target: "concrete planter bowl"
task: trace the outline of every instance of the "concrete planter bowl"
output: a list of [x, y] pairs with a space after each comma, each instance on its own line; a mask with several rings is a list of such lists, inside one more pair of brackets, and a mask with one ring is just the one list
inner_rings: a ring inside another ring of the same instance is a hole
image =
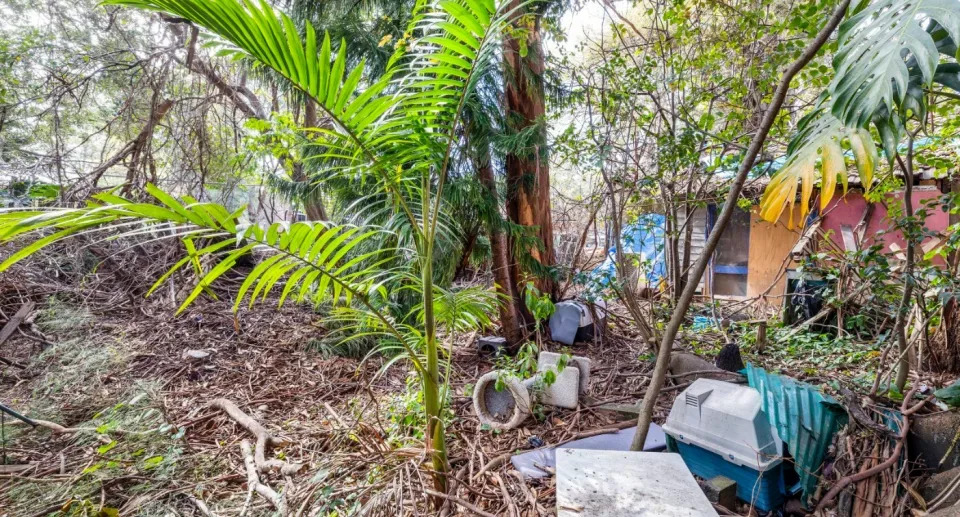
[[[569, 409], [577, 409], [580, 395], [586, 392], [589, 383], [590, 359], [574, 356], [562, 370], [558, 370], [559, 353], [541, 352], [538, 363], [538, 372], [529, 379], [521, 380], [508, 372], [498, 371], [489, 372], [478, 379], [473, 394], [473, 403], [475, 412], [481, 423], [495, 430], [509, 430], [517, 427], [532, 413], [533, 403], [540, 402], [544, 404]], [[553, 383], [549, 385], [543, 382], [546, 372], [553, 372]], [[503, 385], [502, 390], [497, 390], [498, 379]]]
[[[498, 371], [491, 371], [480, 377], [476, 384], [473, 394], [473, 405], [480, 422], [495, 430], [508, 430], [518, 427], [532, 412], [531, 388], [536, 381], [536, 377], [522, 381], [509, 373]], [[502, 390], [498, 391], [495, 386], [500, 378], [505, 386]]]

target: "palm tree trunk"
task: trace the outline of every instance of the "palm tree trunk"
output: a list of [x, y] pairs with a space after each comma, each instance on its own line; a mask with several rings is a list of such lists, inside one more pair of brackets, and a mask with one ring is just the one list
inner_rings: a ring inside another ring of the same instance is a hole
[[[443, 401], [441, 395], [441, 378], [439, 370], [439, 355], [436, 332], [437, 326], [434, 305], [434, 281], [433, 276], [434, 242], [430, 213], [431, 201], [429, 178], [423, 177], [422, 206], [423, 219], [421, 250], [421, 284], [423, 301], [424, 325], [424, 350], [426, 362], [425, 369], [421, 374], [426, 421], [425, 438], [425, 445], [432, 462], [434, 487], [438, 492], [446, 493], [446, 474], [448, 470], [445, 439], [445, 427], [442, 418]], [[438, 510], [443, 501], [439, 498], [434, 498], [433, 503]]]
[[[519, 30], [504, 39], [503, 57], [505, 69], [505, 112], [507, 123], [515, 134], [542, 122], [545, 112], [543, 83], [544, 59], [541, 44], [539, 16], [519, 16], [530, 12], [528, 8], [519, 12], [512, 25]], [[528, 227], [535, 227], [544, 249], [527, 249], [534, 260], [547, 267], [553, 266], [555, 259], [552, 219], [550, 208], [550, 189], [549, 166], [546, 158], [544, 134], [539, 134], [531, 149], [526, 149], [521, 153], [507, 154], [506, 161], [508, 192], [507, 214], [514, 223]], [[538, 289], [555, 297], [556, 285], [552, 278], [541, 276], [536, 279]], [[523, 272], [514, 267], [512, 276], [514, 289], [518, 294]], [[523, 2], [514, 0], [506, 11], [515, 9]], [[519, 245], [514, 240], [513, 247]], [[527, 50], [523, 52], [524, 43]]]

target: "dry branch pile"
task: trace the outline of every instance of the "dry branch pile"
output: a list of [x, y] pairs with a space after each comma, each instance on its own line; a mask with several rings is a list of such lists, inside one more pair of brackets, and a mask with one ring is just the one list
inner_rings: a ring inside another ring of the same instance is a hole
[[[41, 515], [62, 509], [118, 508], [122, 514], [162, 514], [173, 508], [182, 515], [322, 515], [331, 511], [369, 515], [432, 515], [431, 504], [439, 497], [443, 515], [504, 515], [519, 517], [552, 515], [556, 504], [554, 479], [525, 480], [510, 466], [510, 455], [545, 444], [553, 445], [629, 425], [597, 407], [607, 403], [633, 403], [642, 397], [649, 378], [649, 364], [636, 358], [649, 351], [623, 322], [602, 341], [577, 348], [577, 353], [595, 359], [590, 398], [576, 411], [546, 409], [541, 418], [515, 430], [498, 434], [482, 429], [472, 413], [469, 392], [476, 379], [495, 365], [479, 356], [467, 340], [454, 347], [449, 455], [452, 474], [448, 494], [434, 493], [424, 443], [402, 421], [419, 411], [402, 366], [380, 371], [385, 357], [366, 360], [326, 356], [308, 349], [307, 342], [325, 335], [320, 316], [307, 307], [261, 308], [232, 314], [229, 292], [217, 292], [219, 300], [205, 299], [179, 318], [173, 316], [180, 278], [168, 290], [144, 301], [142, 293], [173, 258], [176, 250], [150, 243], [139, 244], [137, 253], [122, 253], [115, 243], [95, 243], [85, 248], [55, 249], [0, 280], [0, 317], [12, 322], [20, 307], [35, 304], [0, 350], [0, 356], [26, 367], [6, 366], [0, 373], [1, 401], [42, 419], [40, 430], [7, 425], [6, 452], [9, 462], [23, 467], [0, 472], [0, 507], [11, 508], [11, 515]], [[830, 504], [844, 484], [853, 486], [856, 515], [902, 515], [915, 505], [916, 477], [899, 462], [901, 441], [895, 431], [884, 432], [890, 405], [877, 398], [838, 440], [836, 457], [824, 472], [823, 505]], [[657, 420], [662, 421], [674, 394], [688, 384], [688, 378], [675, 378], [662, 395]], [[725, 335], [708, 331], [687, 338], [723, 343]]]

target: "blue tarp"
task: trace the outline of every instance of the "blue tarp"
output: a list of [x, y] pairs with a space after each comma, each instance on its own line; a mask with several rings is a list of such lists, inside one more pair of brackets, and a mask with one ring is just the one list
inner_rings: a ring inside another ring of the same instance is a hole
[[[654, 286], [665, 277], [666, 267], [664, 254], [665, 240], [665, 216], [658, 214], [644, 214], [623, 229], [619, 244], [625, 253], [632, 255], [639, 261], [637, 265], [647, 285]], [[591, 284], [600, 289], [609, 285], [612, 280], [616, 278], [615, 258], [617, 249], [615, 244], [608, 251], [606, 260], [591, 272], [590, 276]]]

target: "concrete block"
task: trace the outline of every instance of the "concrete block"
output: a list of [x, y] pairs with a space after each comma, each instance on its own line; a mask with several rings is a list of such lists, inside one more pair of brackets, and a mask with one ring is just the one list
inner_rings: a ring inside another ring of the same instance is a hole
[[705, 517], [718, 515], [679, 455], [670, 453], [560, 449], [556, 451], [557, 470], [557, 517], [655, 517]]
[[541, 377], [545, 371], [552, 370], [555, 374], [555, 381], [549, 385], [544, 384], [542, 393], [539, 399], [543, 404], [555, 406], [568, 409], [576, 409], [579, 401], [579, 386], [580, 372], [578, 368], [567, 367], [558, 373], [555, 367], [549, 366], [537, 373]]
[[912, 461], [922, 461], [927, 468], [940, 472], [960, 467], [960, 446], [953, 447], [948, 457], [944, 458], [960, 428], [960, 412], [955, 410], [928, 415], [914, 415], [910, 428], [908, 439], [908, 449]]
[[716, 476], [705, 481], [702, 486], [705, 494], [710, 502], [718, 504], [732, 511], [736, 511], [737, 507], [737, 483], [733, 480], [724, 476]]
[[477, 342], [477, 347], [479, 354], [487, 356], [499, 356], [506, 348], [506, 339], [499, 336], [481, 336]]
[[[580, 370], [579, 383], [579, 393], [582, 395], [587, 393], [590, 379], [590, 374], [592, 361], [589, 358], [581, 356], [572, 356], [567, 363], [567, 367], [574, 367]], [[538, 371], [542, 371], [548, 367], [557, 365], [562, 354], [544, 351], [539, 353], [538, 360]]]
[[612, 403], [600, 405], [595, 409], [614, 413], [615, 418], [619, 421], [632, 420], [636, 420], [639, 416], [641, 412], [641, 405], [639, 400], [638, 402], [633, 404], [625, 403]]
[[[953, 469], [936, 474], [929, 478], [922, 486], [920, 492], [924, 499], [928, 504], [943, 492], [960, 474], [960, 466]], [[958, 488], [943, 502], [939, 504], [941, 508], [955, 505], [960, 499], [960, 488]]]

